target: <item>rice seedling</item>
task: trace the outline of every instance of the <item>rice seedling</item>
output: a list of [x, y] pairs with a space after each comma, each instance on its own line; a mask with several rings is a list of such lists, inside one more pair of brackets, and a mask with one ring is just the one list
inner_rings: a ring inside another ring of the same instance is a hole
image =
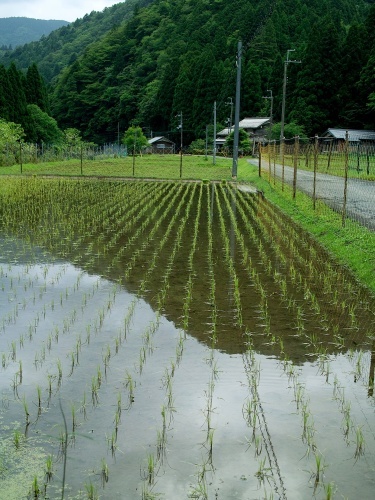
[[117, 447], [117, 435], [116, 431], [113, 431], [110, 437], [107, 436], [107, 441], [108, 447], [111, 452], [113, 458], [114, 458], [116, 453]]
[[52, 394], [52, 383], [54, 379], [54, 376], [50, 374], [47, 375], [48, 385], [48, 395], [50, 401]]
[[344, 401], [342, 406], [343, 420], [342, 424], [342, 428], [345, 438], [348, 438], [348, 436], [353, 424], [351, 417], [351, 402], [346, 402]]
[[156, 461], [162, 465], [166, 456], [166, 443], [167, 445], [166, 429], [164, 423], [161, 431], [157, 429], [157, 438], [156, 455]]
[[36, 389], [37, 389], [38, 411], [38, 416], [40, 416], [42, 411], [42, 393], [41, 388], [38, 384]]
[[325, 500], [331, 500], [335, 497], [334, 496], [337, 489], [334, 482], [329, 482], [328, 484], [324, 484], [323, 486], [324, 488]]
[[305, 387], [299, 382], [296, 382], [294, 388], [295, 400], [297, 408], [299, 411], [302, 401], [303, 403], [305, 391]]
[[362, 431], [362, 427], [361, 426], [357, 426], [355, 430], [355, 443], [356, 447], [355, 451], [354, 456], [356, 460], [364, 454], [365, 446], [365, 439]]
[[99, 495], [96, 486], [90, 481], [89, 483], [85, 483], [85, 487], [87, 498], [89, 500], [99, 500]]
[[208, 464], [209, 462], [212, 466], [213, 454], [213, 447], [214, 435], [215, 429], [209, 427], [206, 438], [205, 446], [207, 450], [207, 456]]
[[203, 462], [203, 463], [197, 466], [197, 483], [193, 486], [192, 486], [188, 495], [188, 498], [208, 500], [208, 487], [206, 475], [208, 470], [207, 466], [207, 462]]
[[94, 407], [98, 405], [99, 401], [99, 393], [98, 395], [99, 387], [97, 377], [93, 376], [92, 378], [91, 385], [91, 395], [92, 403]]
[[107, 463], [104, 458], [102, 458], [101, 463], [101, 474], [100, 472], [102, 486], [104, 489], [105, 484], [108, 483], [109, 479], [109, 468]]
[[141, 496], [142, 500], [157, 500], [157, 499], [162, 497], [164, 495], [157, 493], [153, 492], [152, 490], [154, 486], [153, 484], [151, 487], [146, 483], [143, 483], [142, 486]]
[[260, 456], [262, 452], [263, 446], [263, 440], [262, 436], [260, 436], [256, 435], [254, 441], [254, 445], [255, 453], [254, 451], [255, 457], [256, 457]]
[[272, 471], [273, 470], [268, 467], [266, 467], [266, 457], [265, 457], [260, 460], [257, 472], [255, 474], [258, 480], [259, 484], [262, 484], [271, 477]]
[[39, 485], [38, 479], [37, 476], [34, 476], [30, 490], [29, 495], [31, 498], [36, 499], [40, 498], [41, 494], [42, 496], [42, 491]]
[[30, 423], [30, 416], [28, 407], [26, 399], [26, 396], [24, 395], [21, 401], [22, 403], [23, 408], [25, 416], [25, 418], [26, 428]]
[[16, 449], [17, 451], [20, 447], [22, 442], [22, 436], [21, 432], [17, 429], [16, 429], [13, 434], [13, 442]]
[[153, 484], [155, 479], [155, 469], [156, 465], [155, 458], [153, 454], [149, 454], [147, 458], [147, 480], [149, 485]]
[[47, 483], [51, 481], [53, 477], [54, 473], [53, 466], [53, 459], [52, 455], [48, 455], [46, 461], [45, 472], [45, 476]]
[[59, 388], [60, 386], [62, 381], [63, 373], [61, 360], [58, 358], [56, 363], [57, 363], [58, 376], [57, 377], [57, 384]]
[[115, 431], [116, 438], [117, 440], [118, 433], [118, 429], [119, 425], [121, 422], [121, 415], [117, 409], [114, 417]]
[[243, 415], [246, 422], [248, 426], [252, 428], [253, 432], [252, 436], [254, 441], [255, 439], [255, 433], [257, 425], [257, 412], [256, 408], [257, 404], [255, 400], [251, 400], [247, 399], [243, 407]]
[[355, 382], [361, 378], [363, 370], [362, 366], [363, 362], [363, 352], [361, 351], [359, 351], [357, 357], [355, 365], [354, 380]]
[[126, 371], [125, 382], [125, 386], [128, 390], [128, 398], [129, 408], [134, 402], [134, 395], [135, 383], [130, 372]]
[[324, 471], [326, 467], [322, 456], [319, 452], [315, 452], [314, 454], [315, 462], [315, 470], [312, 472], [311, 477], [314, 478], [314, 492], [320, 482], [323, 482], [323, 479]]
[[102, 379], [102, 375], [101, 368], [99, 365], [97, 368], [97, 373], [96, 377], [97, 383], [97, 387], [99, 388], [101, 387]]
[[121, 392], [118, 392], [117, 395], [117, 400], [116, 411], [119, 415], [121, 418], [122, 408], [122, 396]]
[[71, 376], [73, 374], [76, 363], [76, 357], [74, 351], [71, 351], [69, 356], [70, 356], [71, 365], [70, 370], [69, 376]]
[[12, 361], [15, 361], [16, 359], [16, 350], [17, 352], [16, 345], [16, 341], [12, 341], [11, 344], [11, 357]]
[[18, 380], [19, 384], [22, 384], [23, 374], [23, 369], [22, 360], [19, 360], [19, 368], [17, 373], [15, 374], [18, 376]]
[[77, 426], [77, 422], [76, 411], [75, 404], [73, 403], [71, 404], [71, 408], [72, 426], [72, 434], [74, 434]]

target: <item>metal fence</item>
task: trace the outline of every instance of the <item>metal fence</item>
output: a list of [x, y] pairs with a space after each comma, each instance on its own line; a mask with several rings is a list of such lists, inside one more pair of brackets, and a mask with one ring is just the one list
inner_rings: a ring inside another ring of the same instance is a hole
[[365, 142], [350, 142], [347, 134], [345, 140], [329, 140], [325, 138], [315, 137], [311, 139], [296, 137], [292, 140], [274, 141], [259, 147], [259, 175], [267, 178], [276, 187], [284, 191], [290, 191], [291, 198], [296, 199], [299, 193], [304, 193], [311, 197], [313, 209], [328, 207], [341, 215], [343, 226], [349, 218], [372, 230], [375, 230], [375, 142], [371, 141]]

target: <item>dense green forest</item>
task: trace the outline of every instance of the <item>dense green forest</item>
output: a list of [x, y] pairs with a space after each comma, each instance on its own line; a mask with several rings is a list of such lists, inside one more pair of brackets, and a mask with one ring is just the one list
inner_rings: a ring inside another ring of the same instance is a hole
[[[183, 114], [184, 143], [205, 135], [206, 125], [213, 121], [213, 104], [217, 101], [217, 120], [224, 125], [230, 113], [229, 101], [234, 98], [235, 89], [237, 46], [239, 40], [243, 42], [242, 65], [241, 116], [269, 116], [270, 99], [263, 99], [272, 90], [274, 122], [280, 120], [284, 63], [287, 51], [294, 48], [293, 58], [302, 62], [288, 65], [286, 121], [302, 125], [308, 136], [325, 131], [328, 127], [375, 128], [375, 6], [373, 1], [357, 0], [225, 0], [129, 0], [98, 13], [94, 13], [54, 32], [40, 41], [17, 48], [0, 59], [9, 74], [10, 63], [24, 73], [35, 62], [47, 85], [49, 97], [48, 109], [63, 130], [70, 127], [80, 130], [83, 138], [99, 143], [116, 141], [119, 128], [123, 132], [132, 124], [140, 125], [146, 130], [178, 138], [179, 114]], [[4, 115], [0, 95], [0, 117]]]
[[[25, 139], [30, 142], [39, 142], [55, 143], [59, 142], [62, 137], [62, 133], [55, 119], [51, 117], [48, 94], [46, 87], [35, 63], [30, 66], [25, 74], [21, 71], [17, 69], [15, 64], [12, 62], [8, 69], [0, 64], [0, 135], [7, 135], [4, 131], [4, 124], [18, 124], [23, 128], [23, 133], [19, 133], [19, 128], [9, 127], [17, 133], [13, 135], [17, 139]], [[0, 137], [0, 154], [4, 141], [4, 137]], [[9, 130], [8, 126], [5, 130]]]
[[10, 17], [6, 18], [0, 18], [0, 46], [3, 51], [10, 47], [13, 48], [30, 42], [35, 41], [57, 29], [70, 23], [63, 20], [50, 20], [32, 19], [24, 17]]

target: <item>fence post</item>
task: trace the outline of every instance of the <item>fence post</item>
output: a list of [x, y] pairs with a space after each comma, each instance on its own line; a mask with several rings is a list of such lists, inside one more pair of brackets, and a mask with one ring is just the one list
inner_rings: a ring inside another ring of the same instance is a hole
[[285, 171], [285, 150], [284, 152], [285, 144], [285, 140], [283, 139], [280, 143], [280, 152], [282, 160], [282, 191], [284, 191], [284, 187]]
[[80, 152], [80, 164], [81, 176], [83, 173], [83, 146], [81, 143]]
[[327, 163], [327, 167], [326, 171], [328, 172], [330, 168], [331, 162], [332, 153], [333, 147], [333, 138], [330, 142], [329, 147]]
[[180, 178], [182, 178], [182, 174], [183, 156], [182, 146], [181, 144], [180, 159], [180, 163], [179, 172]]
[[348, 131], [346, 131], [345, 137], [345, 141], [344, 162], [345, 173], [344, 188], [343, 205], [342, 210], [342, 225], [344, 228], [345, 224], [346, 214], [347, 194], [348, 174], [348, 166], [349, 150]]
[[293, 181], [293, 199], [297, 198], [296, 197], [297, 177], [298, 155], [299, 157], [299, 136], [295, 136], [294, 151], [294, 162]]
[[318, 135], [315, 135], [314, 152], [314, 167], [313, 186], [313, 210], [317, 209], [316, 208], [316, 177], [318, 161]]
[[22, 142], [20, 142], [20, 171], [22, 175], [23, 167], [23, 162], [22, 147]]
[[269, 165], [268, 174], [268, 180], [271, 184], [271, 147], [269, 142], [267, 146], [268, 150], [268, 167]]
[[273, 145], [273, 169], [274, 185], [276, 185], [276, 140], [274, 140]]
[[359, 174], [360, 170], [360, 144], [358, 141], [357, 150], [357, 171]]

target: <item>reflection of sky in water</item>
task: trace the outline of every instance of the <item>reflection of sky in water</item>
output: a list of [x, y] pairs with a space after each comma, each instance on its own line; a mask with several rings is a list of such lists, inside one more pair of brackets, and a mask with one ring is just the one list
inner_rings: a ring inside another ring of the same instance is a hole
[[[373, 405], [365, 386], [370, 361], [368, 353], [363, 354], [363, 377], [354, 382], [357, 357], [350, 361], [347, 355], [331, 356], [328, 379], [315, 362], [295, 367], [294, 377], [288, 376], [281, 362], [271, 356], [255, 355], [259, 376], [258, 394], [263, 413], [259, 411], [255, 435], [262, 443], [258, 457], [251, 428], [246, 425], [243, 409], [246, 402], [254, 399], [243, 356], [214, 351], [213, 358], [218, 378], [212, 379], [211, 350], [190, 335], [184, 340], [181, 361], [176, 362], [181, 335], [172, 322], [162, 318], [145, 351], [145, 361], [140, 373], [140, 354], [148, 327], [158, 320], [150, 306], [109, 281], [86, 273], [68, 263], [59, 262], [27, 266], [27, 264], [1, 264], [0, 330], [0, 351], [7, 361], [1, 370], [2, 422], [22, 422], [24, 418], [21, 402], [14, 398], [12, 386], [22, 361], [23, 381], [18, 387], [18, 395], [28, 401], [32, 423], [28, 432], [47, 442], [46, 449], [57, 453], [57, 441], [63, 425], [58, 403], [59, 395], [70, 427], [71, 409], [74, 404], [79, 423], [75, 445], [68, 448], [67, 490], [75, 495], [90, 479], [98, 485], [102, 457], [109, 463], [110, 479], [103, 493], [103, 499], [139, 498], [148, 455], [156, 453], [157, 433], [162, 427], [161, 408], [167, 404], [165, 374], [174, 364], [175, 372], [172, 379], [173, 411], [166, 430], [166, 460], [158, 471], [153, 491], [162, 493], [166, 499], [186, 497], [198, 483], [198, 474], [208, 457], [206, 408], [211, 380], [213, 393], [211, 424], [213, 431], [213, 472], [208, 470], [206, 478], [210, 498], [229, 499], [263, 498], [265, 490], [269, 496], [276, 484], [281, 498], [284, 485], [288, 500], [313, 497], [313, 482], [310, 478], [315, 466], [314, 456], [302, 439], [302, 416], [296, 405], [294, 386], [301, 385], [301, 401], [306, 404], [311, 414], [315, 443], [326, 464], [325, 483], [335, 482], [339, 495], [352, 498], [370, 498], [373, 491], [374, 445]], [[343, 387], [342, 397], [351, 407], [352, 429], [347, 443], [342, 432], [342, 401], [334, 397], [334, 386]], [[116, 454], [113, 458], [107, 443], [114, 430], [114, 419], [119, 393], [122, 399], [121, 423], [118, 430]], [[354, 461], [356, 427], [362, 428], [366, 443], [366, 456]], [[103, 379], [99, 392], [99, 405], [94, 409], [91, 400], [92, 381], [100, 367]], [[36, 385], [42, 388], [44, 411], [37, 420]], [[134, 382], [134, 403], [129, 407], [126, 377], [130, 374]], [[137, 303], [125, 337], [124, 320], [133, 300]], [[255, 477], [264, 458], [266, 468], [263, 485]], [[59, 392], [57, 386], [57, 361], [62, 363], [63, 378]], [[87, 421], [81, 410], [85, 393], [87, 404]], [[104, 360], [109, 347], [111, 353], [105, 376]], [[48, 377], [52, 378], [53, 391], [49, 401], [48, 392]], [[123, 338], [116, 354], [115, 340], [120, 333]], [[12, 347], [16, 345], [16, 357], [12, 360]], [[324, 490], [320, 488], [317, 494], [324, 498]], [[61, 479], [61, 462], [56, 466]], [[3, 430], [2, 434], [9, 437], [10, 430]], [[76, 361], [72, 371], [72, 355]], [[77, 341], [80, 345], [77, 359]]]

